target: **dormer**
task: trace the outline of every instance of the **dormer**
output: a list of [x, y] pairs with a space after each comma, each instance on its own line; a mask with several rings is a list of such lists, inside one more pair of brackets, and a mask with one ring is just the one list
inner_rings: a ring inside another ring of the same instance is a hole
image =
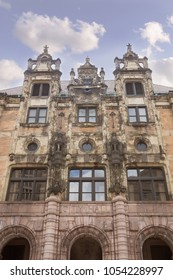
[[127, 46], [127, 52], [124, 54], [122, 59], [119, 59], [117, 56], [114, 60], [115, 65], [115, 69], [114, 74], [115, 74], [119, 71], [140, 71], [138, 70], [144, 71], [149, 70], [148, 67], [148, 61], [147, 57], [139, 58], [137, 54], [136, 53], [132, 51], [132, 47], [129, 43]]
[[48, 53], [48, 49], [47, 44], [44, 48], [43, 53], [38, 56], [36, 60], [34, 60], [30, 58], [28, 61], [28, 67], [27, 71], [34, 72], [54, 71], [59, 71], [61, 73], [59, 70], [60, 70], [60, 68], [61, 60], [59, 58], [55, 60], [53, 60], [51, 55]]
[[104, 79], [105, 73], [103, 68], [102, 67], [98, 76], [98, 70], [94, 65], [90, 63], [90, 61], [89, 57], [87, 57], [84, 64], [79, 67], [77, 71], [78, 72], [78, 76], [79, 77], [75, 78], [75, 73], [73, 68], [71, 69], [70, 74], [70, 82], [68, 87], [70, 92], [70, 89], [75, 89], [78, 91], [88, 93], [92, 91], [96, 92], [105, 93], [107, 87], [105, 84]]

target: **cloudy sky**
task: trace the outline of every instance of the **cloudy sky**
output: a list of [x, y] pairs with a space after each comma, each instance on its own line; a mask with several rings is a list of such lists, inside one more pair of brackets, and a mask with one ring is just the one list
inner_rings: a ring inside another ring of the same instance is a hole
[[134, 51], [141, 57], [146, 56], [149, 58], [149, 65], [153, 72], [153, 82], [161, 85], [173, 86], [173, 0], [166, 0], [162, 1], [158, 0], [0, 0], [0, 89], [8, 88], [21, 85], [23, 81], [23, 73], [26, 69], [28, 59], [37, 57], [43, 50], [43, 46], [47, 44], [49, 47], [49, 52], [55, 59], [59, 57], [61, 61], [62, 80], [68, 80], [71, 67], [75, 68], [84, 63], [86, 56], [89, 56], [92, 64], [95, 64], [99, 68], [104, 67], [106, 73], [105, 80], [113, 79], [114, 63], [114, 59], [117, 55], [120, 59], [126, 51], [126, 44], [131, 43]]

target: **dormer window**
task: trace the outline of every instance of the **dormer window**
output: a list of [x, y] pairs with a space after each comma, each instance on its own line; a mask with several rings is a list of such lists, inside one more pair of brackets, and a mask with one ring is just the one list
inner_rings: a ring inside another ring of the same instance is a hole
[[128, 96], [132, 96], [136, 95], [139, 96], [144, 95], [144, 91], [143, 86], [141, 82], [127, 82], [126, 85], [126, 93]]
[[49, 96], [49, 92], [50, 86], [48, 83], [37, 83], [33, 84], [32, 92], [31, 95], [34, 97], [47, 97]]

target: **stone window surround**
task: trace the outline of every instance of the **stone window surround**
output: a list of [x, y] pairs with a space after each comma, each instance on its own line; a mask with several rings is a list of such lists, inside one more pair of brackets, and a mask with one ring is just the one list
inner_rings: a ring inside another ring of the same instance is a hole
[[[33, 106], [31, 107], [29, 107], [28, 110], [27, 120], [27, 124], [45, 124], [47, 120], [47, 116], [48, 108], [44, 106], [38, 106], [40, 107]], [[36, 113], [35, 116], [32, 116], [31, 114], [31, 110], [35, 110]], [[45, 115], [41, 116], [40, 112], [42, 111], [40, 110], [45, 110]], [[29, 119], [32, 118], [34, 122], [30, 122]], [[45, 120], [42, 122], [40, 122], [41, 117], [43, 119]]]
[[[130, 107], [129, 105], [127, 109], [128, 111], [128, 120], [130, 124], [147, 124], [149, 122], [148, 117], [147, 107], [144, 105], [139, 106], [141, 105], [130, 105]], [[140, 109], [144, 109], [145, 111], [145, 113], [144, 114], [140, 113]], [[130, 109], [134, 109], [135, 113], [134, 114], [130, 113]], [[132, 117], [137, 119], [135, 121], [131, 121], [131, 119]], [[142, 118], [146, 119], [144, 120], [140, 119]]]
[[[142, 82], [137, 80], [132, 81], [128, 80], [130, 81], [127, 80], [125, 83], [125, 88], [126, 96], [129, 97], [133, 96], [138, 97], [142, 96], [143, 98], [144, 94], [144, 87]], [[127, 92], [129, 91], [128, 86], [128, 84], [131, 88], [131, 92]], [[140, 85], [141, 88], [139, 89], [138, 90], [137, 85]]]
[[[162, 167], [140, 166], [142, 167], [128, 167], [127, 170], [128, 195], [130, 201], [164, 201], [169, 200], [169, 198], [166, 181], [165, 175], [164, 171]], [[130, 175], [130, 171], [136, 175], [132, 176], [128, 176], [128, 172]], [[148, 170], [149, 176], [147, 173], [143, 175], [142, 172], [146, 171], [144, 170]], [[154, 172], [159, 172], [163, 174], [161, 175], [155, 175]], [[132, 187], [134, 183], [134, 192], [130, 191]], [[137, 189], [139, 190], [135, 191], [135, 187], [139, 188]], [[162, 183], [162, 186], [158, 185]], [[135, 192], [136, 194], [136, 199], [135, 196]], [[133, 195], [133, 200], [132, 198]]]

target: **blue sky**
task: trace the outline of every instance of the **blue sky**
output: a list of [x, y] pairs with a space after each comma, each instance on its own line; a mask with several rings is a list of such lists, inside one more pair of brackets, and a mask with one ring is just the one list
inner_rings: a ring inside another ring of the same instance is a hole
[[42, 51], [45, 44], [49, 45], [49, 52], [54, 59], [59, 57], [61, 61], [62, 80], [68, 80], [70, 71], [72, 67], [76, 68], [85, 61], [86, 56], [90, 56], [91, 62], [99, 68], [104, 67], [106, 75], [105, 79], [113, 79], [114, 63], [114, 59], [117, 55], [120, 59], [126, 51], [126, 45], [131, 42], [133, 50], [141, 57], [147, 56], [149, 60], [149, 65], [153, 72], [153, 82], [169, 86], [173, 86], [173, 0], [167, 0], [162, 1], [156, 0], [0, 0], [0, 89], [22, 85], [23, 79], [23, 73], [26, 69], [27, 65], [27, 61], [30, 57], [35, 59]]

